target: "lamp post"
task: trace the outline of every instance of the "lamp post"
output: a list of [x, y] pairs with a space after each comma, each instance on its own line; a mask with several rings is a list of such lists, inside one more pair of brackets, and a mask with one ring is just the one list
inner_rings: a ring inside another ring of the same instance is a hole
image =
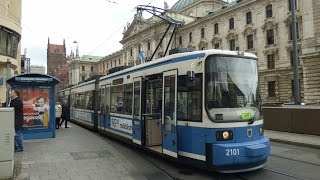
[[291, 8], [292, 24], [291, 22], [292, 28], [292, 48], [293, 52], [292, 53], [293, 62], [294, 74], [294, 102], [296, 105], [300, 104], [300, 97], [299, 80], [298, 67], [297, 48], [297, 33], [296, 35], [297, 30], [296, 21], [296, 3], [295, 5], [296, 0], [291, 0]]

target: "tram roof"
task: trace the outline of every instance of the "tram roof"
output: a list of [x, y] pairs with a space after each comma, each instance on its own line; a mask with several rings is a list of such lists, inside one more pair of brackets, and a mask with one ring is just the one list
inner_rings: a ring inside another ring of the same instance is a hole
[[[135, 71], [141, 69], [141, 70], [147, 67], [152, 67], [158, 65], [162, 65], [163, 63], [172, 61], [172, 60], [176, 62], [183, 61], [185, 61], [181, 59], [184, 57], [189, 57], [189, 58], [185, 60], [188, 60], [196, 58], [202, 58], [206, 56], [207, 54], [211, 54], [230, 55], [239, 55], [238, 53], [239, 51], [222, 50], [218, 49], [212, 49], [208, 50], [197, 51], [181, 53], [174, 54], [157, 59], [128, 68], [111, 74], [101, 77], [100, 80], [102, 80], [106, 79], [133, 71]], [[257, 56], [253, 54], [244, 52], [244, 56], [253, 58], [257, 58]]]

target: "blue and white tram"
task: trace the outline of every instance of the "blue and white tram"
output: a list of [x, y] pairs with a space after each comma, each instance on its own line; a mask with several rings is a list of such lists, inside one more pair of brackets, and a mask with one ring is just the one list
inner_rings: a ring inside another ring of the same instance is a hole
[[70, 119], [82, 124], [93, 128], [96, 124], [94, 119], [95, 117], [95, 113], [94, 109], [95, 105], [94, 103], [95, 99], [95, 80], [91, 80], [91, 81], [86, 82], [76, 86], [71, 87], [70, 90]]
[[[175, 54], [113, 73], [103, 77], [96, 81], [90, 81], [71, 88], [71, 98], [73, 110], [72, 120], [87, 123], [93, 127], [96, 122], [99, 132], [118, 136], [134, 144], [170, 157], [174, 158], [178, 161], [189, 162], [211, 169], [223, 172], [233, 172], [254, 170], [263, 167], [270, 153], [270, 141], [262, 134], [263, 119], [261, 113], [261, 104], [258, 80], [257, 57], [252, 54], [235, 51], [214, 50], [207, 50]], [[91, 101], [85, 98], [87, 93], [93, 96], [95, 89], [97, 101]], [[91, 106], [97, 107], [95, 112]], [[93, 118], [95, 113], [97, 118]]]

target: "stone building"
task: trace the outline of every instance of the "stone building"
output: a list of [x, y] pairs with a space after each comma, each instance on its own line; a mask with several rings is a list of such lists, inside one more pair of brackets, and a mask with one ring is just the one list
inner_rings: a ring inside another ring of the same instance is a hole
[[57, 78], [62, 82], [56, 86], [57, 92], [61, 89], [62, 89], [68, 86], [68, 69], [67, 62], [66, 51], [65, 40], [63, 41], [63, 45], [51, 44], [49, 39], [48, 37], [47, 57], [47, 74], [48, 74]]
[[[293, 73], [292, 50], [291, 25], [291, 0], [239, 0], [232, 3], [228, 3], [220, 0], [179, 0], [167, 12], [168, 15], [179, 20], [183, 20], [186, 23], [178, 29], [175, 41], [174, 47], [182, 47], [196, 50], [213, 48], [222, 49], [238, 50], [255, 53], [259, 59], [260, 89], [263, 103], [286, 102], [293, 101]], [[320, 2], [317, 0], [296, 0], [297, 14], [297, 25], [299, 64], [300, 90], [302, 101], [309, 103], [320, 103]], [[139, 64], [138, 54], [139, 50], [143, 49], [148, 59], [155, 48], [161, 36], [165, 31], [167, 25], [164, 21], [154, 17], [148, 19], [144, 19], [137, 13], [134, 18], [133, 22], [125, 28], [123, 39], [121, 39], [124, 65], [134, 65]], [[154, 58], [165, 56], [163, 47], [160, 47]], [[172, 32], [169, 31], [168, 36], [165, 37], [164, 43], [167, 43]]]
[[46, 74], [46, 67], [44, 66], [35, 65], [31, 65], [30, 68], [30, 73], [42, 74]]
[[21, 0], [2, 0], [0, 3], [0, 103], [6, 102], [6, 86], [5, 79], [14, 75], [22, 73], [21, 72], [20, 42], [21, 36]]
[[90, 77], [94, 76], [95, 75], [99, 75], [99, 72], [97, 68], [98, 67], [97, 62], [101, 60], [104, 57], [94, 56], [85, 55], [81, 57], [78, 56], [78, 55], [73, 59], [71, 59], [68, 63], [69, 81], [69, 85], [75, 85], [79, 83], [79, 82], [83, 82]]
[[97, 64], [99, 75], [106, 75], [108, 72], [108, 70], [113, 69], [111, 68], [122, 66], [124, 65], [123, 56], [122, 50], [118, 51], [117, 51], [109, 55], [104, 57], [100, 60], [97, 63]]

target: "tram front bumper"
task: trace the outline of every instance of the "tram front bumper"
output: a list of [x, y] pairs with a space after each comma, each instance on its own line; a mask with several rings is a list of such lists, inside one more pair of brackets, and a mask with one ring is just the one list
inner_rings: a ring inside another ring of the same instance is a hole
[[217, 168], [220, 167], [230, 167], [235, 166], [233, 167], [241, 168], [241, 166], [246, 167], [258, 167], [265, 163], [270, 153], [270, 142], [268, 138], [264, 137], [258, 140], [254, 141], [239, 143], [212, 144], [212, 165]]

